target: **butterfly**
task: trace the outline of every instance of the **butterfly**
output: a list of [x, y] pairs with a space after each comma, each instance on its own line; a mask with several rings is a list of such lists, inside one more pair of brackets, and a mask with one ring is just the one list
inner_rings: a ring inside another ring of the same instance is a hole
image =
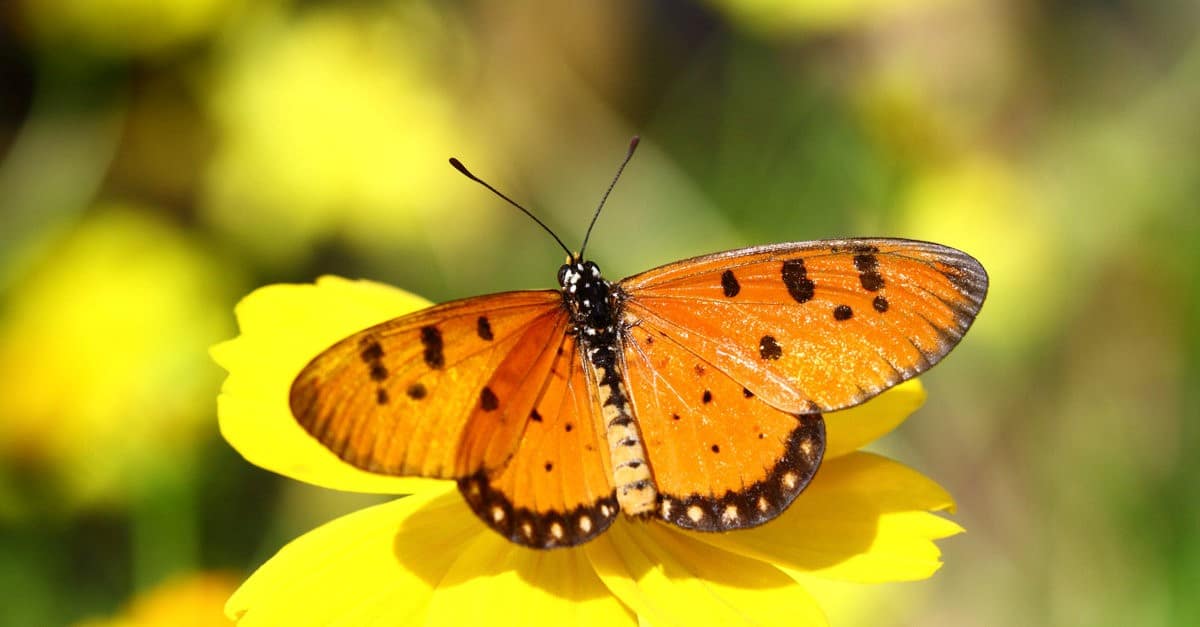
[[744, 248], [679, 261], [611, 283], [583, 253], [599, 212], [637, 145], [636, 136], [594, 216], [577, 255], [532, 214], [451, 159], [452, 165], [534, 219], [568, 252], [568, 260], [557, 272], [559, 289], [498, 293], [440, 304], [357, 332], [320, 353], [295, 378], [289, 396], [293, 416], [308, 433], [344, 461], [373, 473], [453, 479], [471, 510], [489, 527], [516, 544], [542, 549], [579, 545], [602, 534], [619, 515], [663, 520], [688, 530], [723, 531], [759, 526], [782, 513], [814, 478], [825, 450], [824, 413], [854, 406], [932, 367], [958, 343], [982, 307], [989, 281], [981, 264], [966, 253], [934, 243], [882, 238], [811, 241]]

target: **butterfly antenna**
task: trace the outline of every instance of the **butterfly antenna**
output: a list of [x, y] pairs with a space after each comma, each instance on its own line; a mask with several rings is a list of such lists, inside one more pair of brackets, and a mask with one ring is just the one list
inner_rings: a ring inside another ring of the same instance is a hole
[[558, 236], [544, 223], [524, 207], [496, 189], [491, 185], [472, 174], [457, 158], [451, 157], [448, 162], [462, 174], [468, 178], [480, 184], [522, 212], [534, 221], [553, 237], [554, 239], [567, 254], [569, 258], [574, 258], [571, 252]]
[[627, 153], [619, 167], [612, 181], [603, 196], [597, 208], [589, 225], [579, 252], [579, 258], [583, 259], [584, 253], [590, 234], [607, 199], [615, 186], [627, 164], [633, 155], [640, 141], [640, 137], [635, 135], [630, 142]]

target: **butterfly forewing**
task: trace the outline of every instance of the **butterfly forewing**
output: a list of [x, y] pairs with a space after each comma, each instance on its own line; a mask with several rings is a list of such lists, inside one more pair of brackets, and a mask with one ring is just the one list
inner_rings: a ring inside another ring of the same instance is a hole
[[784, 244], [726, 252], [674, 263], [624, 280], [619, 285], [626, 295], [626, 321], [674, 341], [699, 361], [724, 372], [762, 400], [793, 414], [832, 411], [854, 405], [930, 368], [956, 344], [973, 321], [987, 292], [987, 276], [979, 262], [962, 252], [932, 243], [890, 239], [851, 239]]
[[542, 385], [520, 442], [505, 465], [494, 472], [479, 472], [458, 482], [460, 490], [475, 513], [488, 525], [515, 543], [540, 548], [576, 545], [591, 539], [609, 528], [619, 511], [613, 492], [611, 466], [595, 396], [588, 384], [577, 349], [575, 337], [569, 335], [563, 341], [549, 376]]
[[[552, 362], [544, 351], [547, 344], [553, 349], [561, 344], [566, 324], [559, 291], [528, 291], [492, 295], [452, 302], [379, 324], [340, 341], [310, 362], [293, 382], [289, 401], [295, 419], [314, 437], [342, 459], [362, 469], [387, 474], [455, 478], [475, 472], [489, 463], [502, 464], [516, 447], [533, 398], [526, 387], [541, 387]], [[516, 405], [527, 398], [523, 412]]]
[[696, 356], [678, 342], [640, 325], [627, 330], [624, 351], [629, 388], [660, 497], [660, 517], [685, 528], [715, 531], [755, 526], [774, 518], [787, 507], [813, 478], [824, 452], [824, 425], [821, 415], [791, 415], [764, 402], [740, 383]]

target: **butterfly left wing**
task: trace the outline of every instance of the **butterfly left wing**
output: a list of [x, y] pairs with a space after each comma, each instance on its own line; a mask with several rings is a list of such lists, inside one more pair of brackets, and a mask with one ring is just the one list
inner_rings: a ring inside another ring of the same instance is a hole
[[567, 318], [557, 291], [527, 291], [488, 295], [442, 304], [376, 325], [343, 339], [313, 359], [293, 381], [289, 399], [293, 416], [311, 435], [346, 462], [374, 473], [458, 479], [481, 470], [497, 470], [507, 461], [521, 436], [531, 407], [544, 386], [566, 332]]
[[612, 481], [611, 463], [595, 394], [591, 390], [574, 335], [566, 335], [550, 374], [531, 411], [523, 436], [505, 466], [492, 472], [481, 471], [459, 480], [458, 485], [469, 506], [483, 522], [515, 543], [542, 549], [582, 544], [608, 529], [619, 512]]
[[988, 284], [986, 272], [976, 260], [961, 251], [932, 243], [895, 239], [849, 239], [783, 244], [730, 251], [678, 262], [623, 280], [618, 286], [625, 294], [625, 324], [637, 325], [674, 342], [701, 361], [723, 371], [761, 399], [782, 410], [797, 414], [832, 411], [855, 405], [933, 366], [955, 346], [982, 307]]

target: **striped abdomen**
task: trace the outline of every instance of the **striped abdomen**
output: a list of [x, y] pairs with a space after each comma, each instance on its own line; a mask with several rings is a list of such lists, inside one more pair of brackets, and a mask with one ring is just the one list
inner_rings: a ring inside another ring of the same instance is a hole
[[613, 477], [617, 500], [624, 512], [629, 515], [638, 515], [654, 512], [657, 506], [657, 491], [646, 458], [646, 453], [632, 408], [616, 354], [615, 342], [602, 342], [587, 348], [586, 362], [592, 371], [593, 380], [597, 382], [604, 423], [612, 461]]

